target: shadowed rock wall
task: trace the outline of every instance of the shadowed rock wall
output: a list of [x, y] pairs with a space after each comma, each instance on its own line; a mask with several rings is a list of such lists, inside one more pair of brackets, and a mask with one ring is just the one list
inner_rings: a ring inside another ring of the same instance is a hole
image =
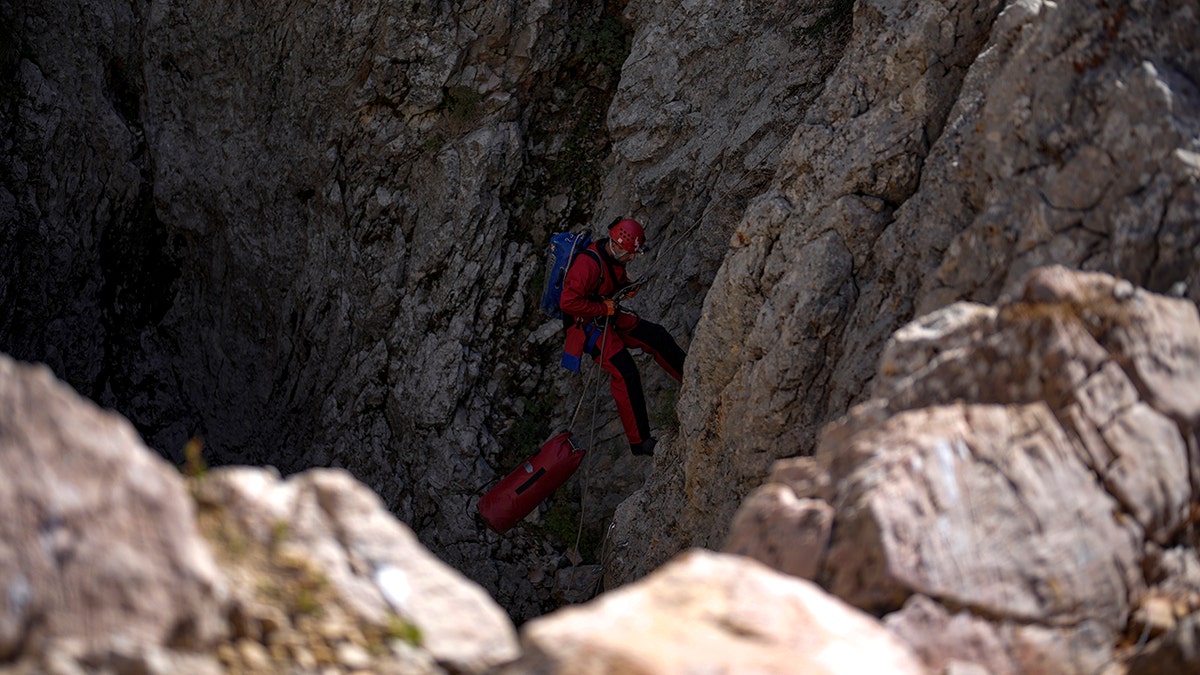
[[[131, 418], [150, 444], [178, 464], [189, 437], [202, 438], [210, 464], [273, 464], [286, 473], [314, 466], [345, 467], [375, 490], [433, 551], [486, 586], [520, 619], [552, 607], [552, 573], [564, 560], [584, 495], [592, 557], [614, 507], [642, 482], [649, 464], [629, 458], [610, 403], [601, 401], [587, 491], [576, 480], [551, 504], [557, 512], [499, 539], [473, 518], [475, 497], [567, 419], [585, 384], [557, 368], [559, 336], [535, 309], [543, 246], [552, 230], [601, 226], [619, 212], [644, 219], [659, 250], [637, 272], [654, 278], [633, 309], [660, 318], [686, 345], [738, 212], [769, 180], [785, 142], [841, 51], [847, 20], [819, 23], [824, 5], [712, 7], [707, 3], [398, 3], [381, 1], [289, 4], [265, 0], [228, 4], [68, 0], [35, 5], [5, 2], [0, 67], [7, 82], [0, 111], [6, 159], [0, 169], [1, 347], [18, 358], [45, 362], [81, 392]], [[657, 426], [669, 433], [676, 387], [649, 365], [646, 382]], [[575, 430], [583, 438], [593, 425], [589, 411]], [[733, 61], [746, 67], [737, 79], [723, 76]]]
[[[471, 516], [473, 493], [496, 476], [502, 432], [521, 411], [518, 398], [552, 386], [558, 374], [525, 341], [538, 322], [530, 299], [545, 232], [587, 219], [589, 205], [570, 215], [538, 211], [546, 201], [586, 201], [598, 186], [551, 174], [565, 137], [585, 145], [573, 159], [594, 165], [608, 149], [603, 129], [580, 126], [581, 115], [555, 98], [564, 79], [589, 82], [572, 100], [580, 106], [604, 110], [626, 49], [624, 27], [601, 3], [471, 5], [375, 2], [206, 4], [69, 1], [3, 5], [5, 94], [0, 119], [6, 149], [0, 203], [4, 273], [0, 347], [20, 358], [45, 362], [82, 392], [132, 418], [152, 446], [177, 463], [190, 436], [203, 438], [210, 463], [272, 464], [287, 473], [312, 466], [344, 467], [369, 484], [443, 556], [494, 583], [506, 568]], [[519, 613], [540, 613], [535, 589], [517, 588]]]

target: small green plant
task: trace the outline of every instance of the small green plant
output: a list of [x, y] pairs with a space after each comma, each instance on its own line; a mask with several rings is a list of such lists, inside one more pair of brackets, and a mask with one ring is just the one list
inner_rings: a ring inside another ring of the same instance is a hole
[[578, 538], [578, 552], [584, 561], [596, 561], [599, 545], [599, 539], [594, 528], [589, 528], [586, 522], [580, 531], [580, 514], [579, 505], [575, 502], [560, 498], [554, 500], [542, 519], [542, 532], [547, 536], [556, 539], [563, 545], [574, 549]]
[[183, 469], [183, 473], [187, 476], [193, 478], [197, 478], [201, 477], [206, 473], [208, 468], [203, 457], [203, 440], [197, 437], [193, 437], [184, 445], [184, 455], [185, 461]]
[[390, 614], [386, 628], [386, 636], [390, 639], [397, 639], [415, 647], [422, 647], [424, 640], [423, 635], [419, 627], [395, 614]]
[[477, 116], [481, 98], [478, 92], [466, 85], [454, 85], [446, 89], [443, 103], [443, 107], [451, 119], [460, 122], [469, 122]]
[[579, 520], [579, 511], [576, 505], [563, 499], [555, 499], [543, 518], [543, 529], [545, 533], [552, 536], [569, 545], [573, 545], [576, 536]]
[[822, 13], [808, 26], [796, 29], [793, 37], [795, 42], [802, 44], [809, 44], [817, 42], [829, 34], [848, 30], [852, 21], [854, 0], [832, 0], [827, 6], [827, 10]]
[[294, 607], [296, 614], [313, 615], [317, 614], [321, 606], [316, 594], [315, 589], [304, 587], [299, 589], [294, 598]]
[[276, 521], [272, 527], [271, 540], [271, 544], [272, 548], [281, 544], [287, 540], [289, 535], [289, 523], [286, 521], [281, 519]]
[[536, 400], [523, 399], [524, 412], [500, 439], [502, 451], [499, 459], [503, 467], [515, 467], [545, 441], [550, 431], [550, 420], [558, 398], [552, 391], [548, 391]]
[[197, 519], [201, 533], [214, 545], [214, 549], [228, 559], [233, 560], [240, 560], [250, 553], [252, 546], [252, 541], [238, 525], [232, 522], [224, 507], [218, 504], [208, 503], [198, 503]]
[[318, 616], [322, 614], [323, 608], [323, 598], [327, 599], [329, 583], [323, 574], [311, 568], [294, 571], [295, 576], [291, 579], [284, 578], [280, 581], [285, 586], [279, 589], [283, 599], [291, 605], [292, 614]]
[[678, 399], [678, 390], [668, 390], [659, 397], [659, 403], [651, 416], [652, 423], [656, 428], [669, 430], [673, 432], [677, 430], [679, 426], [679, 422], [675, 410]]

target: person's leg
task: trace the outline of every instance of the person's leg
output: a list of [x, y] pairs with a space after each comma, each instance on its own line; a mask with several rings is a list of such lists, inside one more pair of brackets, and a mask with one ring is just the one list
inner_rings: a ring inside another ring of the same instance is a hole
[[652, 356], [661, 367], [670, 375], [678, 381], [682, 380], [682, 369], [686, 354], [666, 329], [660, 325], [643, 319], [639, 321], [630, 329], [622, 335], [622, 339], [628, 347], [640, 348]]
[[[600, 365], [610, 376], [610, 390], [618, 410], [619, 416], [631, 447], [637, 447], [650, 437], [650, 429], [640, 374], [632, 357], [614, 331], [608, 336], [608, 340], [598, 340], [592, 352], [593, 358], [599, 359]], [[601, 346], [605, 354], [601, 357]]]

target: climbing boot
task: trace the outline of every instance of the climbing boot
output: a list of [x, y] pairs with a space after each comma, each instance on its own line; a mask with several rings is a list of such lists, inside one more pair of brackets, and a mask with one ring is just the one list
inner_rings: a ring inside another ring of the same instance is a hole
[[657, 443], [656, 439], [652, 438], [648, 438], [641, 443], [631, 444], [631, 451], [634, 456], [652, 456]]

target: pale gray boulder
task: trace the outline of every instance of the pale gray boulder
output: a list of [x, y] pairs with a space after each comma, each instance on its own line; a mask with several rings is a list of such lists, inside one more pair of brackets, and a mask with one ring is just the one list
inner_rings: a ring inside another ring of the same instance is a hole
[[[810, 575], [839, 597], [879, 615], [936, 670], [969, 663], [1000, 673], [1049, 672], [1093, 673], [1130, 657], [1120, 646], [1132, 629], [1156, 639], [1197, 607], [1198, 550], [1181, 535], [1192, 521], [1197, 437], [1193, 398], [1195, 370], [1200, 364], [1200, 314], [1190, 301], [1152, 294], [1108, 275], [1048, 267], [1029, 273], [1018, 293], [991, 307], [960, 302], [899, 329], [886, 346], [871, 398], [826, 429], [815, 455], [779, 461], [769, 483], [747, 500], [733, 522], [730, 537], [747, 554], [782, 570], [786, 560], [772, 552], [785, 546], [769, 535], [785, 531], [819, 572]], [[804, 525], [775, 504], [827, 503], [833, 522]]]
[[[306, 568], [331, 591], [321, 610], [325, 615], [340, 611], [350, 625], [367, 625], [394, 632], [397, 620], [410, 626], [412, 649], [394, 648], [370, 660], [374, 667], [389, 670], [415, 669], [422, 663], [436, 664], [428, 672], [484, 673], [519, 656], [516, 633], [508, 616], [484, 590], [430, 554], [409, 529], [387, 512], [378, 496], [343, 470], [310, 470], [284, 481], [268, 470], [243, 467], [214, 470], [197, 481], [196, 492], [202, 509], [219, 511], [221, 520], [236, 527], [249, 542], [281, 556], [289, 566]], [[272, 581], [269, 570], [253, 570], [234, 591], [246, 615], [256, 614], [255, 585]], [[325, 635], [335, 645], [355, 645], [334, 635]]]
[[0, 525], [0, 658], [21, 672], [134, 671], [160, 674], [235, 671], [264, 672], [322, 672], [322, 668], [371, 669], [386, 673], [485, 673], [519, 656], [516, 632], [508, 616], [484, 590], [427, 552], [410, 530], [387, 511], [379, 497], [342, 470], [312, 470], [283, 481], [271, 470], [241, 467], [204, 471], [197, 454], [189, 459], [190, 480], [147, 449], [126, 420], [79, 397], [43, 367], [21, 364], [0, 356], [0, 456], [10, 469], [0, 481], [0, 507], [7, 516]]
[[589, 673], [634, 672], [648, 675], [687, 672], [740, 673], [852, 673], [856, 672], [923, 673], [927, 671], [904, 644], [886, 631], [875, 619], [826, 594], [812, 583], [781, 574], [746, 558], [700, 550], [686, 552], [645, 579], [605, 595], [586, 605], [563, 609], [522, 626], [523, 657], [503, 673]]
[[154, 651], [201, 655], [213, 647], [226, 631], [221, 611], [229, 589], [195, 523], [195, 507], [177, 471], [146, 448], [128, 421], [83, 399], [43, 367], [19, 363], [0, 354], [0, 463], [6, 468], [0, 480], [0, 616], [0, 662], [34, 661], [66, 645], [80, 658], [108, 667], [121, 658], [137, 660]]

